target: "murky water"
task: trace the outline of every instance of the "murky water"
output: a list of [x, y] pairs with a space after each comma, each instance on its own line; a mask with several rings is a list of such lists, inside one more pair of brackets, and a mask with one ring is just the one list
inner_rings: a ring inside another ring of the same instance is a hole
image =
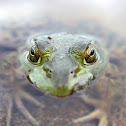
[[[29, 18], [24, 14], [18, 16], [11, 19], [11, 17], [5, 19], [1, 19], [0, 28], [0, 86], [0, 126], [29, 126], [33, 125], [48, 126], [83, 126], [98, 126], [99, 122], [99, 117], [89, 120], [91, 121], [81, 122], [76, 124], [72, 123], [72, 119], [73, 120], [86, 115], [96, 110], [101, 111], [101, 118], [104, 114], [107, 118], [108, 122], [108, 126], [126, 126], [126, 109], [125, 111], [126, 103], [125, 99], [126, 95], [125, 91], [126, 77], [126, 71], [125, 73], [126, 65], [126, 38], [121, 36], [111, 28], [107, 28], [103, 22], [95, 20], [96, 19], [86, 18], [81, 15], [77, 20], [73, 19], [74, 15], [71, 15], [71, 20], [68, 21], [66, 17], [60, 18], [61, 17], [51, 16], [47, 10], [47, 9], [43, 11], [39, 8], [37, 11], [38, 15], [32, 14]], [[109, 61], [112, 65], [107, 67], [106, 73], [96, 83], [87, 90], [88, 98], [89, 96], [90, 101], [86, 101], [82, 100], [79, 96], [72, 96], [65, 98], [57, 98], [46, 95], [31, 86], [26, 79], [22, 74], [20, 67], [21, 67], [18, 58], [17, 48], [21, 45], [25, 44], [28, 37], [38, 33], [53, 33], [56, 32], [67, 32], [79, 34], [87, 34], [91, 35], [96, 36], [102, 40], [104, 45], [109, 51]], [[45, 16], [41, 15], [41, 10], [44, 14], [48, 14]], [[36, 3], [35, 7], [38, 5]], [[43, 105], [45, 106], [43, 109]]]

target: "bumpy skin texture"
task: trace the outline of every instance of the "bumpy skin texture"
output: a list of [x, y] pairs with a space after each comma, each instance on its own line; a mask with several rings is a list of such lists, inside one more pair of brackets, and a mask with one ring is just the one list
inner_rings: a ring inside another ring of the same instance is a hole
[[[0, 46], [1, 57], [0, 63], [2, 67], [0, 67], [0, 74], [3, 78], [0, 78], [1, 83], [0, 88], [0, 97], [1, 101], [0, 103], [1, 117], [0, 124], [9, 126], [12, 125], [22, 125], [22, 119], [23, 121], [23, 125], [31, 126], [32, 125], [54, 125], [69, 126], [73, 125], [96, 126], [98, 125], [103, 126], [113, 126], [126, 125], [125, 118], [126, 113], [124, 109], [126, 105], [125, 100], [126, 93], [124, 92], [125, 86], [125, 65], [126, 61], [125, 48], [125, 38], [120, 38], [117, 34], [107, 30], [98, 23], [94, 21], [85, 20], [80, 22], [72, 27], [58, 22], [54, 23], [50, 19], [50, 22], [46, 21], [45, 20], [46, 24], [42, 24], [43, 20], [44, 19], [40, 19], [29, 22], [25, 22], [25, 20], [22, 22], [18, 21], [14, 22], [4, 22], [0, 27], [0, 43], [3, 43]], [[80, 101], [75, 98], [70, 97], [66, 100], [62, 99], [57, 103], [58, 100], [53, 100], [49, 97], [45, 97], [45, 99], [41, 97], [42, 93], [38, 94], [40, 99], [34, 94], [40, 91], [34, 89], [27, 84], [27, 81], [24, 81], [24, 77], [22, 80], [22, 74], [19, 69], [20, 65], [18, 61], [19, 55], [17, 55], [17, 48], [21, 43], [24, 47], [24, 42], [32, 35], [39, 33], [47, 33], [52, 32], [53, 34], [56, 30], [56, 32], [66, 31], [71, 33], [82, 34], [91, 34], [94, 36], [96, 36], [105, 42], [105, 46], [109, 49], [109, 63], [111, 63], [107, 69], [106, 74], [95, 84], [90, 87], [86, 92], [87, 95], [81, 96], [84, 101]], [[74, 118], [78, 120], [73, 120], [74, 123], [69, 123], [72, 120], [68, 117]], [[43, 109], [42, 108], [44, 103], [48, 107]], [[95, 111], [90, 114], [92, 106]], [[15, 109], [15, 105], [20, 111], [19, 113]], [[99, 122], [92, 121], [94, 119], [99, 119]], [[86, 116], [82, 119], [78, 119], [76, 118]], [[114, 68], [118, 68], [121, 72], [121, 73], [116, 69]], [[18, 119], [12, 118], [13, 117], [18, 117]], [[49, 115], [49, 113], [53, 113], [53, 115]], [[86, 105], [90, 105], [87, 108]], [[25, 99], [26, 102], [22, 101]], [[91, 121], [86, 121], [90, 119]], [[68, 104], [70, 101], [70, 105]]]
[[[75, 92], [79, 90], [82, 90], [89, 85], [91, 85], [92, 80], [97, 80], [102, 74], [103, 73], [107, 63], [108, 59], [107, 60], [107, 55], [104, 49], [98, 41], [97, 39], [90, 36], [79, 35], [64, 33], [54, 33], [56, 34], [44, 35], [40, 34], [42, 35], [35, 36], [27, 41], [27, 45], [22, 49], [20, 49], [20, 54], [19, 54], [21, 65], [22, 63], [23, 68], [27, 75], [29, 80], [39, 89], [45, 92], [46, 93], [56, 96], [62, 97], [71, 95], [74, 91]], [[32, 54], [36, 48], [39, 49], [39, 56], [40, 54], [38, 61], [40, 63], [30, 61], [29, 57], [31, 49], [32, 46]], [[89, 62], [91, 63], [86, 63], [85, 58], [86, 53], [87, 55], [87, 49], [89, 52], [89, 57], [92, 49], [93, 51], [92, 57], [95, 57], [94, 61]], [[34, 44], [35, 45], [36, 45], [35, 49], [33, 49]], [[88, 46], [90, 46], [90, 50]]]

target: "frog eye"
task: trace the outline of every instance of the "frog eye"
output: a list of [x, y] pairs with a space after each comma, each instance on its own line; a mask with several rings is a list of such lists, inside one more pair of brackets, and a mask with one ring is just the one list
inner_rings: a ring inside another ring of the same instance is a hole
[[28, 60], [33, 63], [38, 63], [38, 62], [40, 58], [40, 52], [38, 47], [36, 43], [34, 43], [36, 44], [32, 46], [29, 52]]
[[84, 65], [90, 65], [97, 61], [97, 55], [95, 49], [89, 44], [86, 49], [84, 53], [84, 57], [83, 61]]

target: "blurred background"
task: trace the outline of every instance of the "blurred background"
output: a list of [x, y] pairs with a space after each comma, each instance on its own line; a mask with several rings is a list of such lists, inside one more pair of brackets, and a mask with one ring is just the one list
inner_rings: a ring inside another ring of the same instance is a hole
[[116, 0], [69, 0], [36, 0], [38, 1], [32, 0], [22, 0], [18, 1], [14, 0], [4, 0], [6, 1], [0, 0], [0, 21], [17, 20], [22, 20], [23, 23], [23, 18], [30, 20], [32, 19], [33, 15], [35, 16], [47, 18], [51, 18], [55, 21], [61, 21], [67, 24], [72, 24], [76, 22], [81, 19], [88, 19], [95, 20], [99, 22], [106, 27], [107, 27], [113, 31], [115, 31], [119, 33], [120, 35], [125, 36], [126, 32], [125, 28], [126, 16], [125, 12], [126, 10], [126, 2], [123, 0], [118, 1]]

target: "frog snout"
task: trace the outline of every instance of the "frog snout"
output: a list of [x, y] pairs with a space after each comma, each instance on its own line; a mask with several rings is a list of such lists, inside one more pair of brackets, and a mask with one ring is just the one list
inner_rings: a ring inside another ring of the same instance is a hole
[[52, 68], [48, 66], [46, 66], [42, 69], [46, 72], [47, 79], [48, 78], [53, 82], [54, 82], [57, 87], [59, 87], [66, 86], [69, 81], [70, 80], [74, 78], [75, 76], [76, 70], [75, 66], [74, 68], [68, 68], [68, 65], [64, 66], [66, 67], [60, 67], [60, 68], [57, 66], [56, 66]]
[[68, 55], [64, 55], [61, 59], [60, 57], [63, 55], [57, 54], [56, 54], [54, 58], [51, 60], [45, 63], [43, 68], [45, 69], [43, 69], [46, 73], [46, 75], [50, 80], [52, 82], [57, 86], [55, 87], [69, 86], [67, 85], [69, 81], [69, 80], [75, 78], [75, 76], [78, 66], [79, 65], [75, 63], [73, 64], [71, 57], [68, 57]]

